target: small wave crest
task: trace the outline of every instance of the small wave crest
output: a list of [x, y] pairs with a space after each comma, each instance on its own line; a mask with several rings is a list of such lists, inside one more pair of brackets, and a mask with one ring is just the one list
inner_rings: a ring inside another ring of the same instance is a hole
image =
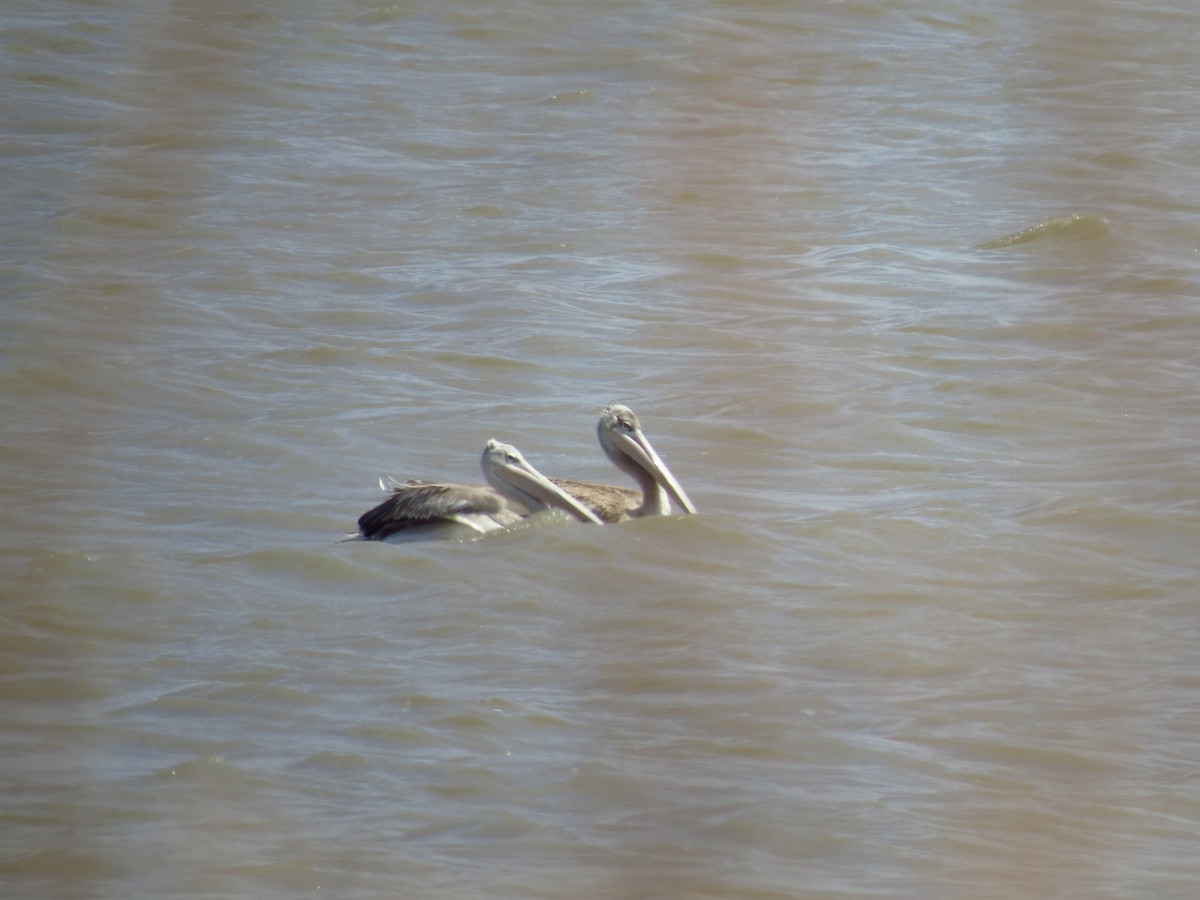
[[1103, 216], [1092, 214], [1073, 214], [1049, 219], [1026, 228], [977, 245], [976, 250], [990, 250], [999, 249], [1048, 238], [1056, 238], [1089, 239], [1103, 236], [1108, 233], [1108, 222]]

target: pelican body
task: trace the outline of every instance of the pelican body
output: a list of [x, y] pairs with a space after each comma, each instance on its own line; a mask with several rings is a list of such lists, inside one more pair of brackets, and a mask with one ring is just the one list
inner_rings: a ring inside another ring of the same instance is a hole
[[628, 407], [620, 404], [611, 404], [602, 411], [597, 428], [600, 445], [607, 456], [616, 466], [634, 478], [641, 490], [606, 484], [565, 479], [551, 479], [554, 484], [578, 501], [606, 523], [623, 521], [633, 518], [670, 514], [672, 500], [688, 514], [697, 512], [695, 506], [656, 452], [643, 432], [636, 416]]
[[601, 520], [590, 509], [555, 485], [526, 461], [520, 452], [511, 445], [489, 440], [481, 457], [481, 467], [490, 487], [412, 480], [402, 483], [380, 481], [380, 487], [391, 492], [386, 500], [359, 517], [357, 534], [348, 535], [345, 540], [367, 540], [399, 542], [471, 536], [511, 527], [533, 513], [549, 509], [561, 509], [580, 521], [600, 524]]

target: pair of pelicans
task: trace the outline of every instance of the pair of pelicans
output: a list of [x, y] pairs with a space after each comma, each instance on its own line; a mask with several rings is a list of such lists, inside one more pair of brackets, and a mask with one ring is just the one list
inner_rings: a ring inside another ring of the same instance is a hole
[[611, 404], [602, 411], [597, 430], [601, 447], [610, 460], [639, 483], [640, 492], [619, 486], [545, 477], [526, 461], [517, 448], [490, 439], [481, 457], [482, 470], [491, 487], [417, 481], [379, 483], [390, 494], [386, 500], [358, 518], [358, 533], [347, 536], [346, 540], [374, 540], [395, 542], [453, 536], [458, 533], [483, 533], [510, 527], [530, 515], [546, 509], [560, 509], [580, 521], [600, 524], [647, 516], [669, 514], [672, 500], [688, 513], [696, 513], [694, 505], [646, 438], [634, 413], [625, 405]]

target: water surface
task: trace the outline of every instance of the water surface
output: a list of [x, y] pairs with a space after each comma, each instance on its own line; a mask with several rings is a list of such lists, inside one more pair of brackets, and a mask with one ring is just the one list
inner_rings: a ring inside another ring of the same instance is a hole
[[[4, 95], [0, 340], [2, 826], [0, 886], [11, 897], [1079, 897], [1193, 897], [1198, 885], [1197, 599], [1200, 587], [1200, 216], [1200, 15], [1185, 2], [941, 3], [471, 4], [16, 2], [0, 18]], [[333, 543], [377, 499], [379, 474], [474, 481], [485, 440], [511, 441], [548, 474], [616, 481], [594, 440], [599, 408], [627, 402], [702, 513], [596, 529], [552, 519], [471, 543], [396, 545]]]

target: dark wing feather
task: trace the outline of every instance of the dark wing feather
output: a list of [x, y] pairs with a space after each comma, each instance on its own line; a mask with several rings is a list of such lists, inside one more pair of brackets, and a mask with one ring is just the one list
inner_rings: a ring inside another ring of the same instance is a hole
[[402, 531], [438, 523], [452, 522], [454, 516], [476, 514], [495, 516], [500, 514], [506, 505], [504, 499], [490, 488], [465, 485], [410, 481], [395, 488], [386, 500], [362, 515], [358, 521], [359, 532], [363, 540], [383, 540]]

